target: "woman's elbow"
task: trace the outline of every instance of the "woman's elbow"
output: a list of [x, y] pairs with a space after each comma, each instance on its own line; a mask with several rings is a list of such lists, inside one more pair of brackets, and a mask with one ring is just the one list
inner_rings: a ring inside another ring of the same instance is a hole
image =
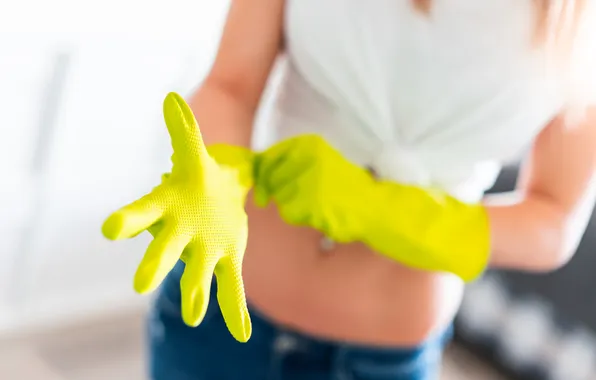
[[575, 253], [575, 250], [567, 250], [559, 248], [556, 248], [549, 251], [547, 251], [544, 257], [536, 261], [533, 268], [536, 272], [541, 273], [549, 273], [554, 272], [562, 268], [567, 265]]
[[571, 260], [577, 251], [584, 229], [580, 231], [571, 229], [566, 223], [562, 223], [557, 226], [543, 231], [543, 237], [536, 248], [532, 268], [537, 272], [544, 273], [548, 273], [556, 271], [567, 265]]

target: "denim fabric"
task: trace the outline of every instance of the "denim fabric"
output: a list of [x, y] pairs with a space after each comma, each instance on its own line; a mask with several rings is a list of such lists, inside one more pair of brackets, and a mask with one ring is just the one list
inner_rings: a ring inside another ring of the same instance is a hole
[[452, 335], [450, 330], [415, 348], [371, 348], [321, 340], [279, 327], [252, 311], [253, 333], [249, 342], [244, 344], [236, 342], [228, 332], [216, 301], [215, 291], [216, 285], [213, 286], [209, 308], [202, 324], [196, 328], [187, 327], [181, 320], [179, 282], [184, 266], [180, 262], [169, 275], [158, 293], [148, 324], [149, 340], [149, 372], [152, 380], [353, 380], [438, 380], [443, 348]]

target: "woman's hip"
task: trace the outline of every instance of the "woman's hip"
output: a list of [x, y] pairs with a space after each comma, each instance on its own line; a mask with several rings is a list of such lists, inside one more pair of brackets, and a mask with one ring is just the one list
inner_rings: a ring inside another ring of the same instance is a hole
[[383, 379], [404, 380], [426, 380], [437, 379], [444, 346], [450, 337], [450, 331], [437, 334], [422, 344], [411, 348], [377, 348], [319, 339], [276, 325], [258, 312], [251, 309], [253, 332], [248, 343], [238, 343], [228, 332], [217, 302], [213, 284], [208, 310], [203, 322], [196, 328], [187, 327], [181, 320], [179, 281], [184, 266], [180, 262], [166, 279], [157, 296], [148, 324], [149, 342], [150, 373], [153, 380], [230, 380], [234, 379], [253, 380], [324, 380], [379, 380]]

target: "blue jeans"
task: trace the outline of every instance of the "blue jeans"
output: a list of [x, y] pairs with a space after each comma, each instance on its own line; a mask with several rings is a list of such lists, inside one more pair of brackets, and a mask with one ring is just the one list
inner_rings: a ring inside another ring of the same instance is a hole
[[253, 332], [250, 341], [244, 344], [236, 342], [228, 332], [216, 300], [215, 284], [212, 289], [208, 311], [202, 324], [196, 328], [187, 327], [181, 320], [179, 282], [183, 269], [183, 264], [179, 263], [166, 279], [159, 292], [149, 319], [149, 345], [150, 377], [154, 380], [438, 380], [443, 348], [451, 336], [449, 331], [413, 348], [375, 348], [321, 340], [301, 334], [273, 324], [251, 309]]

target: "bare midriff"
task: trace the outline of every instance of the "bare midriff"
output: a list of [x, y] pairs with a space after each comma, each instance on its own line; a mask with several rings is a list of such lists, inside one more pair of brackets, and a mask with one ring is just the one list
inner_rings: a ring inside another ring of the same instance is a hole
[[249, 241], [244, 263], [244, 277], [248, 300], [254, 310], [277, 324], [320, 339], [340, 341], [363, 345], [408, 347], [419, 344], [449, 326], [460, 304], [463, 288], [462, 282], [453, 275], [415, 270], [396, 263], [372, 251], [360, 243], [336, 245], [330, 250], [321, 249], [322, 234], [312, 229], [290, 226], [283, 222], [274, 206], [263, 209], [254, 206], [250, 194], [246, 209], [249, 217]]

